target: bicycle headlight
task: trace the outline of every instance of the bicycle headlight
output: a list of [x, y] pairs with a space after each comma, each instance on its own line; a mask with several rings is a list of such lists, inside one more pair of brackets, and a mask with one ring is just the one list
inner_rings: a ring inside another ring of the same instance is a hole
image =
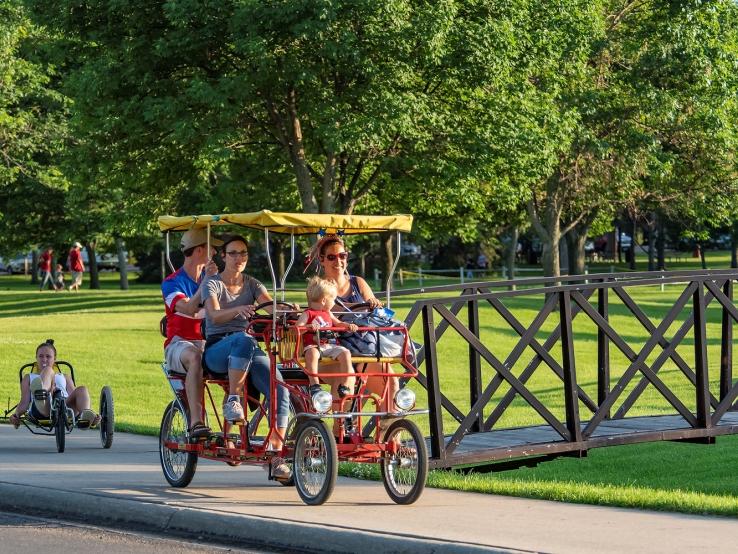
[[415, 393], [411, 389], [405, 388], [398, 391], [395, 396], [395, 403], [397, 407], [401, 410], [405, 411], [411, 409], [415, 405], [416, 397]]
[[312, 396], [312, 403], [315, 410], [319, 413], [327, 413], [331, 409], [333, 401], [333, 397], [329, 392], [325, 391], [321, 391]]

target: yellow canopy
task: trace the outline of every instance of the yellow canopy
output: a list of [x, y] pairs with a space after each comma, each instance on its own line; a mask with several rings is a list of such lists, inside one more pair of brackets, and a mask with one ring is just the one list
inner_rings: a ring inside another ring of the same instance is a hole
[[410, 232], [412, 224], [413, 215], [397, 215], [379, 216], [357, 215], [281, 213], [264, 210], [259, 212], [236, 214], [185, 216], [162, 216], [158, 218], [160, 231], [184, 231], [194, 228], [199, 228], [232, 224], [262, 230], [267, 228], [272, 232], [283, 234], [316, 234], [322, 231], [328, 233], [358, 234], [385, 231], [395, 231]]

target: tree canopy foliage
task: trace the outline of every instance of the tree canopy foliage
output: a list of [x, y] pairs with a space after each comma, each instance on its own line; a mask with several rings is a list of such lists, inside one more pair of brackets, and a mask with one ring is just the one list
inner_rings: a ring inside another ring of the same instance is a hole
[[696, 227], [735, 220], [736, 173], [737, 7], [733, 0], [226, 0], [215, 2], [200, 0], [3, 0], [0, 77], [9, 94], [0, 95], [0, 140], [2, 198], [9, 213], [17, 213], [9, 191], [52, 186], [72, 232], [123, 238], [151, 230], [155, 216], [165, 213], [248, 211], [264, 208], [324, 212], [410, 211], [418, 216], [417, 234], [428, 240], [456, 236], [471, 242], [519, 221], [524, 209], [542, 241], [547, 272], [558, 274], [558, 246], [561, 236], [586, 237], [588, 230], [625, 210], [633, 215], [654, 213], [694, 221]]

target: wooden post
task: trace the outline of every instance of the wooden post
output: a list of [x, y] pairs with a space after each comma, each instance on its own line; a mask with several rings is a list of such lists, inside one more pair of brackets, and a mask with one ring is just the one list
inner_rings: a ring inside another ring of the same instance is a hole
[[[720, 374], [720, 398], [721, 402], [725, 398], [732, 387], [732, 349], [733, 327], [733, 321], [727, 308], [723, 307], [722, 316], [721, 349]], [[723, 287], [723, 292], [732, 303], [733, 297], [733, 286], [732, 279], [728, 278]]]
[[435, 332], [433, 317], [433, 306], [424, 305], [422, 311], [425, 361], [428, 397], [430, 434], [431, 458], [445, 461], [445, 455], [440, 386], [438, 371]]
[[695, 358], [697, 423], [700, 427], [706, 429], [712, 427], [710, 412], [710, 397], [707, 358], [706, 319], [706, 309], [704, 297], [704, 284], [700, 281], [693, 294], [694, 334]]
[[[610, 375], [609, 352], [609, 340], [607, 335], [602, 329], [598, 327], [598, 367], [598, 406], [602, 405], [610, 391]], [[609, 321], [609, 310], [608, 295], [609, 289], [604, 287], [598, 289], [598, 313], [607, 321]], [[609, 409], [605, 415], [605, 419], [609, 419], [611, 415]]]
[[566, 425], [569, 432], [571, 442], [582, 442], [582, 435], [579, 415], [575, 361], [573, 342], [571, 302], [570, 293], [566, 290], [559, 293], [559, 298], [563, 369], [564, 373], [564, 378], [566, 417]]
[[[474, 405], [481, 395], [482, 390], [481, 375], [481, 358], [479, 352], [469, 344], [469, 350], [470, 399], [470, 405]], [[479, 318], [478, 303], [475, 299], [467, 302], [468, 310], [468, 326], [470, 331], [475, 337], [479, 338]], [[475, 421], [471, 426], [470, 431], [479, 432], [483, 430], [483, 425], [484, 419], [483, 412], [481, 409]]]

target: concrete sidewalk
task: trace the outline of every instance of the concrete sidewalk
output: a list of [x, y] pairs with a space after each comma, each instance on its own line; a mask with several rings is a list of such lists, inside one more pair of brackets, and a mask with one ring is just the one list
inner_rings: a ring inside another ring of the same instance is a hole
[[684, 552], [694, 550], [726, 551], [738, 535], [738, 521], [725, 518], [704, 517], [580, 505], [427, 489], [416, 505], [396, 506], [387, 496], [381, 483], [340, 478], [331, 499], [324, 506], [312, 507], [303, 505], [294, 489], [267, 480], [261, 468], [245, 466], [232, 468], [220, 463], [200, 461], [193, 483], [185, 489], [170, 488], [161, 473], [157, 438], [117, 433], [111, 450], [102, 450], [97, 432], [75, 432], [68, 436], [66, 453], [56, 453], [54, 437], [41, 437], [4, 425], [0, 427], [0, 508], [37, 511], [96, 522], [140, 526], [159, 531], [184, 531], [203, 536], [214, 535], [243, 546], [263, 544], [279, 548], [331, 552], [498, 552], [521, 551], [548, 552]]

